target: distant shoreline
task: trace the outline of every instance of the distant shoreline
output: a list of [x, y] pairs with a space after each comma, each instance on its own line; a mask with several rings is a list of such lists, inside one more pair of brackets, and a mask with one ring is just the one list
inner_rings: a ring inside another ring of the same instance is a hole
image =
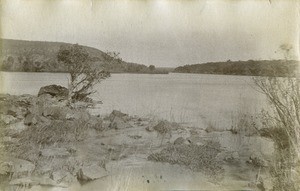
[[[23, 73], [69, 73], [66, 71], [12, 71], [4, 70], [0, 70], [0, 72], [11, 72], [18, 73], [16, 72]], [[168, 74], [173, 72], [154, 72], [150, 73], [142, 72], [138, 73], [140, 72], [110, 72], [110, 74]]]
[[206, 63], [180, 66], [174, 69], [173, 73], [182, 73], [205, 74], [228, 75], [258, 76], [262, 76], [285, 77], [294, 77], [299, 75], [298, 71], [299, 65], [299, 60], [259, 60], [237, 61], [230, 61], [225, 62], [212, 62]]

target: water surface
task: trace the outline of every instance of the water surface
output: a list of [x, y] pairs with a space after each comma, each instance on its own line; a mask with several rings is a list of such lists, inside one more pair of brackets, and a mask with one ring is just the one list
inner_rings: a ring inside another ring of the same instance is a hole
[[[114, 74], [109, 78], [103, 81], [94, 88], [98, 92], [93, 95], [93, 99], [102, 100], [103, 104], [98, 107], [92, 112], [102, 114], [106, 114], [115, 109], [134, 115], [138, 115], [142, 117], [154, 117], [188, 124], [205, 128], [206, 126], [211, 125], [221, 128], [230, 128], [238, 113], [256, 113], [266, 106], [266, 102], [264, 96], [255, 90], [252, 77], [246, 76], [213, 75], [199, 74], [172, 74], [167, 75], [161, 74]], [[62, 73], [43, 73], [1, 72], [1, 76], [3, 84], [1, 91], [11, 94], [31, 94], [36, 95], [41, 87], [47, 85], [56, 84], [68, 87], [68, 74]]]

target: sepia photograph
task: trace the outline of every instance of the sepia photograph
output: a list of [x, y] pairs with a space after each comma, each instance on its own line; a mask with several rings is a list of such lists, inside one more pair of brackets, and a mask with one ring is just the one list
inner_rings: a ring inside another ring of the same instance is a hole
[[0, 191], [296, 191], [300, 189], [300, 0], [0, 0]]

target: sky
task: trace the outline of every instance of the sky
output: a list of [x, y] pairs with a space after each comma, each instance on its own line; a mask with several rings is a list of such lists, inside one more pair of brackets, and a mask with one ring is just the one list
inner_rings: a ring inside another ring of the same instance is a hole
[[77, 43], [97, 48], [103, 51], [115, 51], [120, 52], [120, 56], [123, 60], [147, 65], [151, 64], [162, 67], [174, 67], [182, 65], [218, 61], [237, 60], [282, 59], [284, 54], [279, 47], [283, 44], [289, 44], [293, 47], [290, 53], [290, 59], [299, 59], [299, 42], [300, 0], [1, 0], [1, 38], [13, 39]]

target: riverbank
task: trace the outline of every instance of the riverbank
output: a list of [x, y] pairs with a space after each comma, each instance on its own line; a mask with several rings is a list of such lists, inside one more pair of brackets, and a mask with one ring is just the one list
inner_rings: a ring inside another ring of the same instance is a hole
[[184, 126], [180, 124], [128, 115], [119, 111], [114, 111], [107, 116], [92, 115], [88, 112], [86, 103], [77, 103], [72, 108], [68, 107], [65, 98], [56, 95], [43, 94], [39, 96], [25, 95], [18, 96], [6, 95], [0, 95], [1, 115], [1, 156], [0, 160], [1, 188], [5, 190], [15, 190], [21, 187], [30, 190], [52, 189], [69, 190], [93, 190], [101, 188], [105, 190], [132, 190], [183, 189], [216, 189], [220, 188], [233, 189], [256, 189], [262, 184], [267, 188], [269, 180], [266, 178], [268, 170], [267, 161], [272, 158], [272, 143], [256, 135], [248, 136], [233, 133], [229, 131], [217, 131], [200, 128]]

